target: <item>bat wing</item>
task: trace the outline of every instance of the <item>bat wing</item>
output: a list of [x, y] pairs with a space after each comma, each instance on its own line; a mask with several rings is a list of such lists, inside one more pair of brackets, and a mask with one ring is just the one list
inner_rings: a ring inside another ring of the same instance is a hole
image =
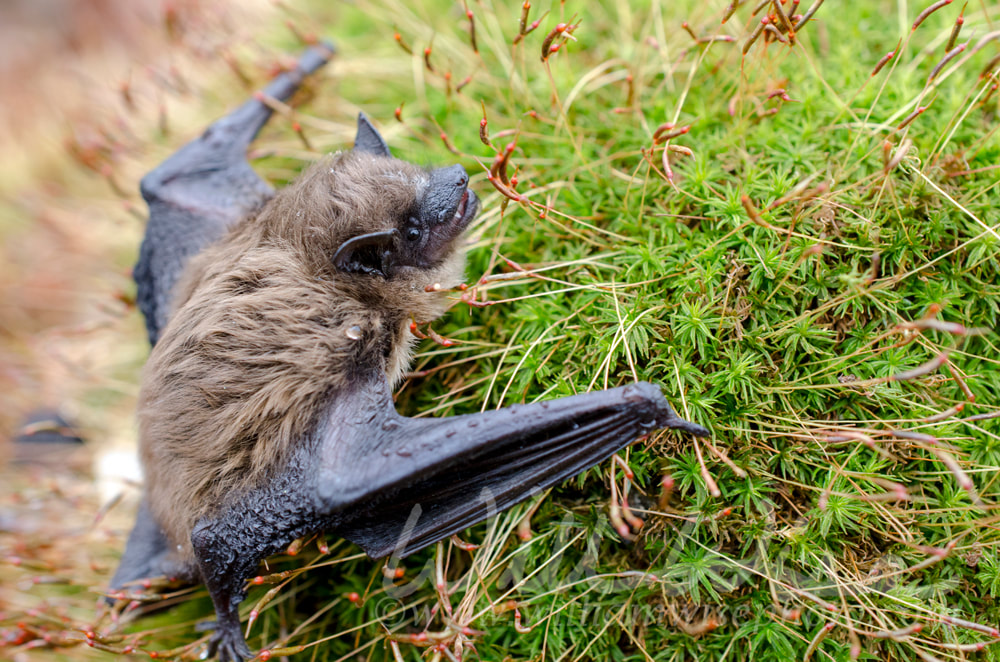
[[383, 379], [337, 399], [316, 431], [313, 448], [318, 453], [315, 489], [319, 503], [339, 521], [336, 533], [360, 545], [372, 557], [410, 554], [466, 528], [604, 460], [640, 436], [659, 428], [675, 428], [699, 435], [709, 434], [704, 428], [679, 418], [671, 409], [656, 386], [645, 383], [476, 414], [434, 419], [416, 419], [399, 416], [393, 407], [387, 385]]
[[[247, 148], [272, 114], [271, 107], [253, 97], [234, 111], [210, 125], [201, 136], [185, 145], [142, 179], [140, 190], [149, 208], [150, 214], [134, 275], [137, 285], [137, 303], [145, 318], [150, 342], [155, 343], [169, 316], [172, 289], [190, 257], [223, 235], [228, 228], [260, 207], [273, 195], [273, 189], [257, 176], [246, 160]], [[333, 46], [325, 42], [307, 49], [294, 68], [276, 77], [263, 91], [264, 95], [286, 101], [298, 88], [306, 76], [323, 66], [333, 54]]]

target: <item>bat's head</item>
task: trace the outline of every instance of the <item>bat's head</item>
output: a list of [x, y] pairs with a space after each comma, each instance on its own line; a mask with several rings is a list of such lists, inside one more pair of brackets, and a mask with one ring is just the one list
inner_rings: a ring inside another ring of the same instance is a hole
[[[285, 258], [295, 269], [294, 283], [320, 288], [332, 303], [331, 322], [345, 326], [345, 335], [334, 333], [333, 337], [376, 339], [386, 347], [388, 374], [395, 380], [406, 364], [412, 335], [409, 330], [411, 321], [430, 322], [445, 312], [449, 298], [442, 292], [460, 285], [464, 279], [466, 243], [461, 237], [478, 211], [479, 200], [468, 188], [469, 177], [460, 164], [431, 170], [393, 157], [383, 139], [363, 114], [359, 118], [354, 148], [320, 160], [291, 184], [278, 192], [266, 207], [243, 227], [243, 236], [249, 245], [240, 249], [244, 263], [259, 249], [269, 255], [272, 265]], [[315, 295], [288, 293], [285, 298], [311, 300]]]
[[381, 219], [371, 218], [357, 228], [363, 232], [344, 239], [333, 258], [334, 266], [342, 272], [360, 273], [390, 279], [402, 269], [431, 270], [445, 262], [456, 252], [456, 241], [477, 213], [479, 204], [476, 195], [468, 189], [468, 176], [463, 167], [457, 165], [425, 171], [393, 158], [384, 140], [365, 116], [360, 114], [354, 148], [348, 158], [371, 169], [372, 174], [385, 179], [385, 189], [397, 189], [410, 199], [382, 213]]
[[324, 159], [279, 193], [262, 215], [266, 233], [296, 246], [316, 278], [339, 282], [345, 293], [390, 307], [406, 308], [405, 313], [426, 322], [442, 314], [440, 296], [420, 296], [428, 285], [438, 284], [445, 289], [460, 284], [464, 277], [464, 243], [460, 238], [479, 209], [478, 198], [468, 187], [469, 177], [460, 164], [430, 170], [393, 157], [382, 137], [363, 114], [359, 116], [354, 148]]

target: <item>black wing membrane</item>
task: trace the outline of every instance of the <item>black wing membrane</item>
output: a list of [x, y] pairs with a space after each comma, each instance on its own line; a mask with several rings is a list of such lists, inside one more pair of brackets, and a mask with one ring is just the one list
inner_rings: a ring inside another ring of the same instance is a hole
[[[220, 238], [228, 228], [260, 208], [275, 191], [253, 171], [246, 159], [247, 148], [272, 115], [272, 109], [263, 101], [253, 98], [232, 112], [210, 125], [201, 136], [186, 144], [143, 178], [140, 188], [150, 213], [134, 274], [137, 285], [137, 303], [145, 318], [150, 343], [155, 344], [170, 315], [171, 292], [188, 260], [209, 244]], [[334, 53], [333, 46], [326, 41], [306, 50], [294, 69], [277, 76], [262, 92], [267, 96], [283, 101], [291, 97], [306, 77], [326, 64]]]
[[371, 557], [406, 556], [489, 517], [604, 460], [642, 435], [659, 428], [674, 428], [705, 437], [708, 431], [675, 415], [656, 386], [645, 383], [476, 414], [437, 419], [411, 419], [395, 414], [384, 381], [353, 397], [341, 397], [317, 433], [319, 458], [316, 487], [319, 502], [338, 519], [337, 533], [362, 547]]

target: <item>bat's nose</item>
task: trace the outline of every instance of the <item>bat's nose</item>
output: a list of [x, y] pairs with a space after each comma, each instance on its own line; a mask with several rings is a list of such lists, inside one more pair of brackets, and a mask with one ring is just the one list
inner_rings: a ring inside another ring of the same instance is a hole
[[461, 165], [456, 164], [451, 166], [434, 170], [431, 175], [430, 185], [433, 190], [439, 188], [443, 191], [463, 191], [467, 187], [469, 178], [465, 170]]
[[452, 166], [433, 170], [430, 175], [428, 183], [421, 206], [421, 217], [432, 227], [440, 226], [453, 219], [454, 214], [459, 210], [467, 189], [469, 178], [464, 168], [457, 164]]

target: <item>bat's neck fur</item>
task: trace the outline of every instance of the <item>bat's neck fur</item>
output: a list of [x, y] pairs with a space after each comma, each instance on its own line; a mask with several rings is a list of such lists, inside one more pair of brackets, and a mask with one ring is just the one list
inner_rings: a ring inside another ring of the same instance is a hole
[[339, 246], [352, 236], [394, 228], [402, 211], [412, 208], [427, 175], [413, 164], [353, 151], [322, 160], [280, 193], [255, 217], [243, 221], [224, 238], [191, 261], [175, 291], [174, 313], [147, 363], [140, 398], [140, 440], [154, 515], [184, 557], [191, 556], [187, 536], [195, 522], [229, 497], [263, 482], [286, 461], [294, 443], [308, 432], [332, 392], [346, 387], [354, 376], [382, 369], [394, 384], [408, 366], [412, 341], [408, 324], [439, 318], [448, 304], [443, 294], [425, 291], [427, 284], [456, 285], [463, 279], [464, 251], [457, 244], [441, 264], [427, 270], [401, 266], [390, 277], [338, 272], [331, 260]]

